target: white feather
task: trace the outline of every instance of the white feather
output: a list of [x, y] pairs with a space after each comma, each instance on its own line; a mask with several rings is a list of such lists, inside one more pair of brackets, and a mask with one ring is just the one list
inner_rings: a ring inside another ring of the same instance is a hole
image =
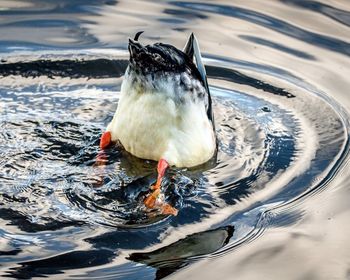
[[113, 141], [119, 140], [126, 150], [137, 157], [147, 159], [158, 161], [162, 158], [166, 160], [170, 165], [180, 167], [191, 167], [207, 162], [214, 154], [216, 147], [216, 141], [212, 125], [208, 118], [203, 100], [195, 100], [187, 93], [183, 102], [174, 102], [174, 91], [171, 81], [164, 82], [163, 86], [157, 87], [162, 91], [150, 91], [140, 85], [131, 84], [130, 80], [127, 75], [122, 84], [120, 101], [112, 122], [108, 125], [107, 130], [111, 132]]

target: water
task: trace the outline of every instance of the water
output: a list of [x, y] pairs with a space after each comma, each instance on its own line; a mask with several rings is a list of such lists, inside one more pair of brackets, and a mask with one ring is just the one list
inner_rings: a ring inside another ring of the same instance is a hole
[[[350, 6], [344, 2], [287, 1], [255, 2], [168, 2], [120, 1], [1, 1], [0, 6], [0, 111], [0, 224], [0, 275], [4, 278], [30, 278], [52, 276], [57, 278], [160, 279], [164, 277], [206, 279], [215, 277], [244, 279], [265, 278], [343, 279], [348, 277], [349, 250], [347, 245], [349, 209], [348, 205], [349, 121], [350, 104], [347, 94], [349, 87], [349, 42]], [[128, 57], [126, 40], [140, 30], [146, 30], [140, 40], [145, 43], [167, 42], [181, 48], [192, 30], [198, 37], [204, 57], [212, 94], [219, 149], [216, 158], [204, 165], [193, 169], [172, 169], [167, 176], [163, 198], [180, 210], [177, 217], [162, 216], [156, 211], [145, 211], [141, 203], [156, 176], [156, 163], [134, 158], [118, 147], [111, 148], [102, 156], [97, 145], [101, 133], [111, 119], [117, 106], [120, 88]], [[107, 164], [99, 164], [96, 158], [102, 158]]]

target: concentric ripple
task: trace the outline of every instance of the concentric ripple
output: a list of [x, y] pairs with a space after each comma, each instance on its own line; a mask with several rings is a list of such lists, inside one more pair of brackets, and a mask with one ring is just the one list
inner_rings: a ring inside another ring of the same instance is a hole
[[[78, 268], [88, 268], [85, 275], [102, 274], [94, 266], [109, 266], [112, 259], [116, 267], [130, 276], [141, 272], [142, 268], [129, 269], [133, 262], [139, 262], [157, 269], [159, 277], [163, 277], [199, 257], [220, 254], [256, 237], [269, 221], [268, 213], [273, 209], [296, 201], [323, 187], [322, 181], [341, 163], [342, 154], [347, 151], [347, 126], [337, 104], [324, 98], [324, 94], [302, 80], [285, 72], [281, 81], [280, 69], [262, 66], [253, 68], [243, 63], [212, 57], [206, 60], [213, 101], [216, 127], [219, 146], [217, 156], [205, 165], [190, 169], [170, 169], [163, 190], [164, 200], [179, 209], [178, 217], [169, 217], [145, 209], [142, 203], [156, 177], [155, 162], [135, 158], [116, 145], [102, 154], [98, 145], [100, 134], [112, 117], [117, 106], [122, 75], [127, 64], [125, 53], [96, 54], [92, 52], [74, 53], [75, 60], [70, 60], [65, 53], [46, 55], [35, 53], [8, 56], [1, 70], [0, 87], [2, 113], [0, 119], [0, 145], [2, 153], [0, 160], [0, 218], [2, 222], [0, 238], [7, 245], [2, 254], [6, 256], [5, 263], [19, 262], [21, 266], [11, 270], [12, 277], [27, 274], [34, 276], [45, 275], [46, 268], [64, 259], [66, 266], [57, 267], [57, 271]], [[38, 260], [29, 260], [24, 249], [34, 243], [40, 243], [45, 250], [36, 253]], [[75, 246], [73, 235], [81, 236], [84, 250], [72, 251]], [[65, 237], [64, 246], [52, 248], [52, 242], [58, 242]], [[66, 261], [77, 258], [87, 260], [83, 264]], [[95, 265], [88, 261], [97, 256]], [[32, 232], [40, 233], [35, 239]]]

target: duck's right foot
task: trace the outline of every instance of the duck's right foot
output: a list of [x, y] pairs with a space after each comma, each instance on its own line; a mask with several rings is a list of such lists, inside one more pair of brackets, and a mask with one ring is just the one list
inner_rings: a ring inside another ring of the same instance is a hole
[[170, 205], [171, 204], [164, 203], [161, 207], [161, 214], [166, 215], [170, 215], [177, 216], [178, 212], [178, 210]]
[[159, 188], [155, 190], [149, 195], [148, 195], [144, 201], [144, 204], [146, 207], [151, 209], [155, 207], [156, 203], [156, 201], [160, 193], [160, 188]]

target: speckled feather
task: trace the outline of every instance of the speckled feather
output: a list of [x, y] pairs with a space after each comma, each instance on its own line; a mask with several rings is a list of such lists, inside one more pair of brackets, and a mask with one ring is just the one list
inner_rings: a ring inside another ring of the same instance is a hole
[[[169, 44], [157, 43], [150, 45], [143, 46], [138, 42], [130, 39], [129, 43], [130, 61], [130, 66], [137, 75], [142, 74], [143, 76], [140, 82], [147, 80], [151, 80], [153, 81], [161, 76], [165, 76], [176, 77], [177, 74], [180, 74], [180, 82], [179, 86], [183, 87], [183, 90], [194, 95], [193, 98], [202, 98], [206, 104], [207, 112], [209, 118], [213, 123], [213, 118], [210, 93], [207, 84], [206, 76], [201, 74], [193, 61], [194, 50], [186, 45], [187, 51], [188, 53], [182, 51]], [[192, 34], [189, 39], [189, 42], [193, 42], [194, 35]], [[201, 83], [205, 90], [199, 90], [200, 86], [197, 82]], [[158, 84], [154, 83], [152, 84], [155, 86]], [[193, 80], [198, 81], [193, 83]]]

